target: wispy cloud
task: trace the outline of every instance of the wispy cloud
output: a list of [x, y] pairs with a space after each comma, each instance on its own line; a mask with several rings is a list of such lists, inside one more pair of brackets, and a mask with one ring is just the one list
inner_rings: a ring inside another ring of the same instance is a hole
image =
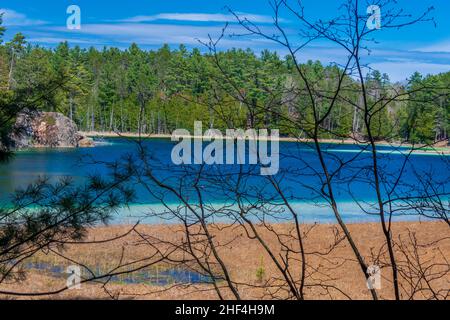
[[[144, 22], [151, 22], [161, 20], [179, 21], [196, 22], [231, 22], [236, 21], [236, 17], [231, 14], [211, 13], [162, 13], [160, 14], [144, 16], [146, 15], [135, 16], [117, 21], [122, 22], [137, 23]], [[245, 18], [255, 23], [272, 23], [274, 19], [270, 16], [260, 15], [255, 14], [243, 13], [240, 12], [236, 14], [243, 19]]]
[[3, 24], [8, 27], [9, 26], [24, 26], [43, 25], [47, 23], [46, 21], [33, 19], [28, 18], [26, 15], [13, 10], [4, 8], [0, 8], [0, 13], [3, 13]]
[[[31, 37], [27, 39], [27, 41], [32, 43], [51, 44], [58, 44], [66, 41], [71, 43], [72, 44], [79, 44], [90, 45], [95, 41], [87, 39], [82, 39], [67, 37], [66, 38], [62, 37], [54, 37], [50, 36], [44, 37]], [[94, 42], [99, 45], [104, 44], [99, 40]]]
[[450, 64], [426, 63], [415, 61], [400, 61], [398, 62], [383, 62], [370, 64], [372, 68], [388, 73], [391, 79], [395, 81], [402, 81], [411, 76], [416, 71], [426, 75], [427, 74], [436, 74], [450, 71]]
[[[61, 34], [68, 35], [79, 38], [84, 37], [90, 37], [94, 36], [103, 39], [107, 42], [116, 43], [130, 43], [134, 42], [143, 45], [160, 45], [164, 43], [177, 45], [182, 44], [198, 46], [200, 41], [208, 41], [210, 36], [214, 39], [221, 35], [222, 27], [207, 25], [191, 25], [169, 24], [133, 23], [112, 23], [110, 24], [83, 24], [80, 30], [75, 30], [69, 31], [63, 27], [45, 27], [44, 30], [56, 37], [60, 37]], [[227, 48], [232, 46], [241, 47], [248, 47], [253, 43], [251, 39], [237, 38], [233, 39], [226, 37], [220, 43]], [[229, 26], [228, 31], [230, 34], [243, 32], [239, 25]]]
[[450, 53], [450, 40], [446, 40], [446, 41], [423, 47], [417, 49], [417, 51], [428, 52], [446, 52]]

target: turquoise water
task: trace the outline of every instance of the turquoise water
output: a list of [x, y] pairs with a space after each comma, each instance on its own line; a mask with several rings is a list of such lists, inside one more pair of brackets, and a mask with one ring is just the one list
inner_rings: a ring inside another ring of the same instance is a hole
[[[26, 186], [40, 176], [46, 176], [55, 181], [62, 177], [69, 176], [79, 183], [92, 174], [107, 175], [108, 170], [104, 164], [92, 164], [93, 159], [99, 162], [109, 162], [118, 160], [128, 154], [135, 155], [137, 148], [135, 141], [121, 138], [112, 138], [101, 141], [95, 148], [65, 149], [40, 149], [20, 151], [10, 163], [0, 165], [0, 200], [3, 205], [8, 205], [11, 193], [18, 188]], [[335, 219], [330, 209], [320, 195], [320, 187], [323, 179], [318, 158], [311, 145], [286, 142], [280, 142], [280, 171], [274, 178], [278, 181], [285, 195], [302, 220], [308, 222], [333, 223]], [[441, 155], [414, 153], [404, 165], [408, 149], [380, 146], [378, 160], [383, 176], [383, 199], [387, 201], [390, 189], [397, 180], [398, 173], [403, 172], [400, 182], [392, 196], [400, 198], [405, 196], [413, 197], [433, 190], [442, 195], [442, 199], [448, 208], [448, 192], [450, 185], [450, 157]], [[326, 151], [325, 159], [331, 172], [343, 164], [343, 169], [333, 178], [336, 198], [346, 222], [376, 221], [379, 217], [364, 212], [377, 212], [372, 207], [375, 203], [376, 195], [370, 172], [371, 153], [355, 145], [346, 145], [324, 144]], [[197, 165], [188, 166], [186, 170], [172, 164], [170, 156], [175, 143], [165, 139], [148, 139], [144, 143], [157, 176], [172, 186], [183, 186], [184, 195], [194, 204], [198, 200], [193, 188], [193, 173], [201, 167]], [[233, 209], [237, 208], [232, 195], [227, 188], [233, 184], [241, 167], [235, 165], [204, 166], [205, 180], [200, 183], [203, 200], [216, 210], [226, 204]], [[176, 207], [178, 203], [176, 197], [169, 193], [163, 193], [154, 186], [157, 194], [151, 194], [139, 185], [135, 185], [136, 199], [131, 207], [120, 210], [114, 221], [119, 223], [130, 222], [140, 219], [149, 223], [168, 222], [162, 217], [156, 215], [168, 209], [161, 204], [161, 197], [170, 206]], [[246, 176], [245, 186], [242, 190], [250, 200], [260, 197], [271, 198], [272, 210], [277, 213], [275, 219], [282, 221], [289, 219], [289, 214], [266, 177], [260, 176], [258, 166], [243, 166]], [[396, 212], [399, 220], [421, 219], [407, 208]]]

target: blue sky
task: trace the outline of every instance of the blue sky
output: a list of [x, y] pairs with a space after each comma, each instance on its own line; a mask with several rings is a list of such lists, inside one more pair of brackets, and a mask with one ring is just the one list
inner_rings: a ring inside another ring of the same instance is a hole
[[[22, 32], [31, 43], [52, 47], [63, 41], [68, 40], [70, 44], [85, 47], [94, 46], [98, 47], [111, 46], [126, 48], [134, 41], [142, 47], [150, 49], [159, 47], [166, 42], [176, 48], [181, 42], [189, 47], [200, 47], [198, 40], [206, 40], [208, 35], [217, 36], [226, 22], [230, 22], [229, 33], [242, 31], [223, 7], [228, 6], [243, 16], [256, 23], [266, 30], [271, 30], [272, 11], [267, 0], [164, 0], [133, 0], [125, 1], [85, 0], [12, 0], [1, 0], [0, 5], [0, 12], [4, 12], [4, 24], [8, 29], [4, 40], [9, 40], [15, 33]], [[389, 29], [377, 31], [375, 35], [378, 43], [373, 45], [373, 50], [366, 60], [372, 67], [389, 74], [393, 81], [402, 81], [415, 71], [433, 74], [450, 70], [450, 0], [399, 0], [399, 5], [408, 13], [419, 14], [432, 5], [435, 9], [432, 13], [437, 25], [430, 23], [423, 23], [400, 30]], [[317, 42], [303, 50], [300, 56], [300, 60], [317, 59], [326, 64], [343, 61], [343, 51], [326, 43]], [[286, 53], [284, 49], [256, 37], [227, 37], [220, 43], [220, 48], [225, 49], [233, 47], [251, 48], [256, 51], [264, 49], [277, 50], [282, 56]], [[305, 14], [314, 18], [335, 16], [340, 1], [336, 0], [304, 0]], [[81, 9], [81, 30], [70, 30], [66, 28], [67, 6], [77, 4]], [[282, 13], [282, 23], [294, 38], [298, 27], [293, 16]], [[360, 0], [365, 6], [372, 3]]]

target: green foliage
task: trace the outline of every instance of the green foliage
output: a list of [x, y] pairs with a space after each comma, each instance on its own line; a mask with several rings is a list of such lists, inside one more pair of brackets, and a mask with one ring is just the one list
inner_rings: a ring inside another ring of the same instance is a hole
[[2, 12], [0, 12], [0, 44], [1, 44], [3, 40], [2, 38], [6, 29], [6, 28], [2, 26], [3, 21], [3, 17], [4, 13]]
[[[309, 81], [310, 89], [299, 75], [291, 58], [281, 58], [275, 53], [266, 50], [257, 55], [251, 50], [234, 49], [218, 52], [216, 57], [210, 54], [202, 54], [198, 49], [188, 50], [182, 45], [175, 50], [166, 45], [155, 51], [144, 51], [134, 43], [126, 50], [71, 47], [63, 42], [54, 49], [28, 46], [22, 35], [18, 34], [13, 40], [0, 47], [0, 85], [15, 90], [35, 91], [38, 86], [49, 79], [64, 78], [69, 79], [49, 97], [39, 100], [35, 107], [40, 109], [61, 112], [75, 121], [81, 131], [103, 131], [140, 132], [146, 134], [167, 134], [178, 128], [192, 129], [194, 121], [202, 121], [209, 126], [222, 130], [229, 128], [278, 128], [282, 135], [309, 137], [316, 133], [322, 138], [347, 138], [352, 135], [367, 136], [370, 132], [374, 139], [399, 140], [418, 142], [427, 142], [447, 137], [449, 124], [448, 97], [434, 102], [438, 90], [413, 92], [422, 85], [448, 87], [450, 81], [448, 75], [423, 78], [416, 74], [408, 87], [390, 83], [388, 76], [375, 71], [368, 75], [366, 82], [368, 117], [364, 119], [360, 84], [350, 77], [342, 74], [342, 69], [333, 65], [325, 66], [316, 60], [300, 65], [300, 70]], [[395, 93], [411, 91], [411, 101], [388, 101]], [[342, 90], [330, 110], [329, 92], [335, 92], [339, 84]], [[316, 98], [311, 102], [307, 90], [313, 90]], [[318, 127], [315, 121], [323, 117]]]
[[409, 88], [411, 92], [406, 111], [402, 113], [401, 122], [401, 134], [407, 140], [416, 143], [428, 143], [448, 138], [448, 131], [450, 123], [449, 115], [450, 113], [449, 87], [450, 83], [450, 73], [441, 74], [424, 78], [417, 72], [411, 78]]
[[256, 275], [257, 281], [261, 283], [264, 279], [266, 272], [264, 266], [263, 257], [261, 257], [260, 264], [256, 271]]
[[50, 115], [46, 115], [43, 119], [43, 120], [46, 124], [51, 126], [56, 124], [56, 121], [54, 117]]

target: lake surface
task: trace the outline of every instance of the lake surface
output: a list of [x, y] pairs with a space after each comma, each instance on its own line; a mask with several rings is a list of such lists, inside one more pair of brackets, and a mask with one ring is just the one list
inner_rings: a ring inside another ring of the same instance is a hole
[[[62, 177], [69, 176], [80, 184], [91, 174], [107, 175], [108, 171], [105, 165], [89, 163], [93, 159], [102, 162], [109, 162], [117, 160], [127, 154], [136, 154], [137, 147], [134, 140], [122, 138], [112, 138], [99, 141], [95, 148], [64, 149], [40, 149], [19, 151], [11, 162], [0, 165], [0, 202], [7, 207], [12, 192], [31, 183], [40, 176], [46, 176], [55, 181]], [[335, 219], [331, 211], [319, 194], [322, 176], [320, 163], [316, 153], [311, 145], [288, 142], [280, 142], [280, 172], [274, 177], [279, 183], [286, 197], [300, 214], [301, 220], [308, 222], [333, 223]], [[379, 217], [362, 212], [370, 211], [375, 202], [376, 196], [370, 169], [371, 161], [371, 152], [359, 146], [348, 145], [322, 144], [326, 151], [325, 158], [331, 173], [340, 166], [344, 168], [333, 178], [334, 192], [346, 222], [377, 221]], [[383, 199], [388, 199], [390, 188], [395, 182], [399, 172], [403, 174], [394, 194], [398, 197], [405, 195], [411, 196], [427, 190], [431, 186], [440, 193], [447, 193], [450, 187], [450, 157], [444, 155], [415, 153], [410, 156], [405, 165], [405, 158], [408, 153], [408, 148], [380, 146], [378, 158], [380, 168], [383, 174]], [[171, 162], [171, 151], [176, 143], [166, 139], [147, 139], [143, 144], [158, 167], [157, 176], [172, 185], [179, 185], [181, 179], [189, 188], [190, 178]], [[136, 186], [136, 200], [130, 208], [120, 210], [114, 221], [118, 223], [130, 222], [143, 217], [148, 210], [155, 212], [163, 209], [160, 199], [150, 194], [140, 186]], [[246, 165], [243, 169], [253, 173], [247, 178], [246, 187], [250, 197], [257, 197], [263, 194], [269, 196], [274, 195], [274, 206], [280, 206], [279, 217], [283, 219], [283, 208], [267, 178], [257, 175], [258, 168]], [[201, 185], [205, 202], [218, 205], [230, 202], [230, 195], [226, 190], [218, 188], [217, 179], [214, 186], [209, 181]], [[204, 173], [213, 176], [219, 174], [226, 178], [223, 182], [232, 181], [242, 167], [235, 165], [218, 165], [204, 168]], [[400, 212], [398, 220], [419, 220], [412, 212]], [[177, 204], [177, 198], [169, 194], [163, 199], [168, 203]], [[150, 223], [165, 221], [153, 217], [145, 220]], [[195, 194], [189, 195], [192, 190], [186, 192], [194, 203], [196, 199]], [[200, 166], [191, 165], [192, 173]]]

